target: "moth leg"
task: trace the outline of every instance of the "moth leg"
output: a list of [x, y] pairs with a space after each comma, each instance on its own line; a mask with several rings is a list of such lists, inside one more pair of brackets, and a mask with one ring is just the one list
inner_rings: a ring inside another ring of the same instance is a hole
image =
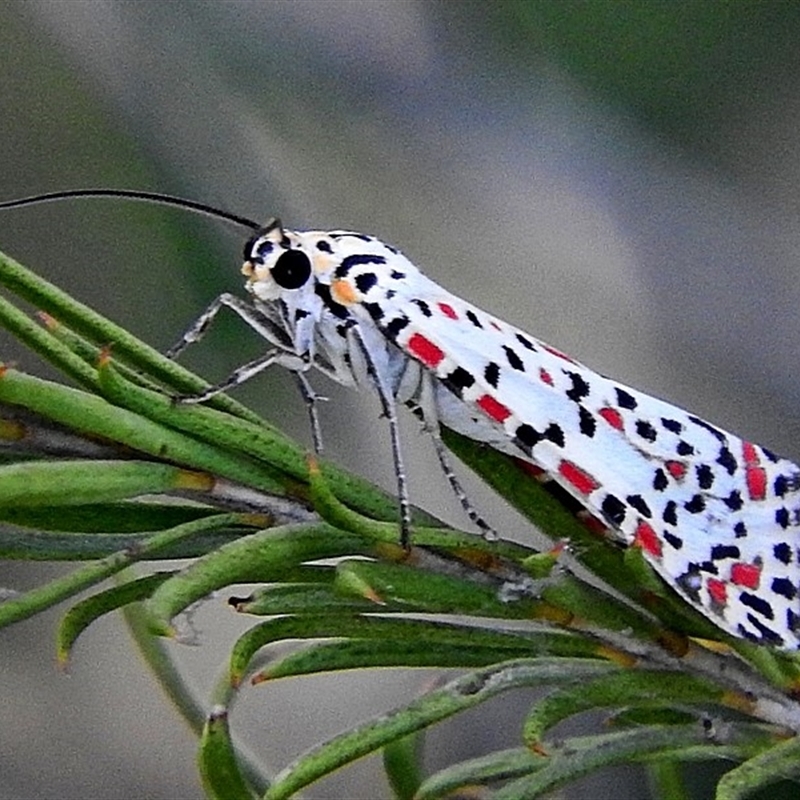
[[422, 384], [416, 396], [408, 400], [406, 404], [420, 422], [424, 432], [430, 436], [441, 468], [454, 494], [468, 517], [487, 540], [497, 540], [499, 536], [492, 526], [488, 524], [472, 503], [453, 468], [440, 434], [440, 424], [436, 414], [435, 403], [426, 401], [426, 394], [429, 401], [431, 393], [425, 391], [429, 378], [423, 375], [421, 379]]
[[308, 412], [311, 431], [313, 447], [316, 455], [321, 455], [323, 451], [323, 442], [320, 422], [317, 410], [317, 403], [322, 400], [326, 400], [327, 398], [317, 395], [303, 371], [295, 370], [294, 375], [302, 398]]
[[[317, 394], [303, 371], [294, 369], [295, 380], [308, 414], [313, 446], [315, 454], [319, 456], [323, 451], [323, 441], [320, 421], [316, 405], [319, 401], [328, 399]], [[269, 311], [275, 316], [274, 324], [282, 331], [287, 331], [287, 338], [291, 343], [290, 349], [295, 352], [299, 349], [295, 337], [297, 332], [289, 319], [289, 312], [285, 303], [281, 302]], [[314, 362], [318, 369], [331, 377], [335, 380], [327, 366], [321, 363], [321, 359], [317, 357]], [[269, 318], [272, 322], [272, 314]]]
[[168, 358], [174, 359], [190, 345], [201, 340], [216, 316], [223, 307], [230, 308], [246, 323], [263, 337], [272, 343], [282, 348], [290, 347], [290, 339], [277, 323], [268, 317], [253, 305], [232, 294], [224, 293], [214, 299], [208, 307], [184, 333], [179, 341], [165, 352]]
[[363, 356], [368, 374], [379, 397], [385, 417], [389, 426], [392, 454], [397, 483], [398, 500], [400, 509], [400, 545], [407, 550], [411, 547], [411, 511], [407, 477], [404, 467], [395, 398], [388, 383], [388, 376], [379, 371], [374, 358], [361, 332], [356, 327], [350, 332]]
[[[323, 448], [321, 429], [315, 403], [323, 399], [315, 393], [304, 373], [310, 366], [307, 360], [293, 354], [291, 337], [287, 333], [288, 328], [283, 314], [268, 313], [269, 308], [251, 304], [235, 295], [224, 293], [216, 298], [166, 354], [168, 358], [175, 358], [190, 345], [201, 340], [216, 316], [223, 307], [230, 308], [246, 323], [259, 334], [278, 347], [259, 358], [238, 368], [224, 381], [198, 394], [176, 398], [178, 402], [190, 404], [202, 402], [243, 383], [273, 364], [278, 364], [292, 371], [296, 376], [301, 396], [308, 410], [314, 450], [319, 455]], [[321, 370], [325, 371], [325, 365], [320, 365]]]
[[184, 404], [197, 404], [208, 400], [219, 394], [234, 388], [246, 382], [272, 365], [279, 365], [296, 373], [300, 373], [310, 368], [310, 362], [296, 355], [275, 348], [264, 355], [237, 368], [224, 380], [196, 394], [174, 397], [176, 402]]

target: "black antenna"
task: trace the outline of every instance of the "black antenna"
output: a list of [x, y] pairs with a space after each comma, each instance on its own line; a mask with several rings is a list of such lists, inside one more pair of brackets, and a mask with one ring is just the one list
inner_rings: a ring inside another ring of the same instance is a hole
[[137, 201], [148, 202], [190, 210], [211, 218], [220, 219], [241, 227], [256, 231], [261, 230], [262, 225], [239, 215], [216, 208], [206, 204], [166, 194], [138, 190], [116, 189], [99, 189], [66, 190], [41, 194], [18, 199], [0, 202], [0, 210], [72, 198], [122, 198]]

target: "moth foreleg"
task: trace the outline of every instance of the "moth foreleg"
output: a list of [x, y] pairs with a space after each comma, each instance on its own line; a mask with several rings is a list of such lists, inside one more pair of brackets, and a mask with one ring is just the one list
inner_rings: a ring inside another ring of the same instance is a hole
[[278, 365], [297, 373], [310, 369], [310, 362], [299, 356], [275, 348], [264, 355], [237, 368], [224, 380], [196, 394], [175, 397], [176, 402], [187, 404], [195, 404], [204, 402], [219, 394], [241, 385], [271, 366]]
[[201, 340], [216, 316], [223, 307], [230, 308], [247, 324], [268, 341], [283, 349], [288, 349], [292, 341], [281, 327], [252, 304], [230, 293], [225, 293], [218, 296], [182, 335], [181, 339], [166, 352], [166, 357], [174, 359], [190, 345]]

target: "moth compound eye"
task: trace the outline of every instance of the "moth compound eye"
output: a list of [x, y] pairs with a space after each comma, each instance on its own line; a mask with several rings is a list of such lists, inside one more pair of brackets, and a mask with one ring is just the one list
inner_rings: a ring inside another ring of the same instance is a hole
[[311, 264], [309, 258], [299, 250], [288, 250], [279, 257], [271, 271], [271, 276], [277, 285], [285, 289], [297, 289], [307, 282], [311, 273]]

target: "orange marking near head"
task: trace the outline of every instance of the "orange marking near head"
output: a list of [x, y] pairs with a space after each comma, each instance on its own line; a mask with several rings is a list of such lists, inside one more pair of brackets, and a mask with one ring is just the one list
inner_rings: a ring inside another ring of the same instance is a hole
[[360, 300], [356, 289], [350, 281], [343, 279], [336, 279], [331, 284], [331, 296], [335, 302], [346, 307], [355, 304]]

